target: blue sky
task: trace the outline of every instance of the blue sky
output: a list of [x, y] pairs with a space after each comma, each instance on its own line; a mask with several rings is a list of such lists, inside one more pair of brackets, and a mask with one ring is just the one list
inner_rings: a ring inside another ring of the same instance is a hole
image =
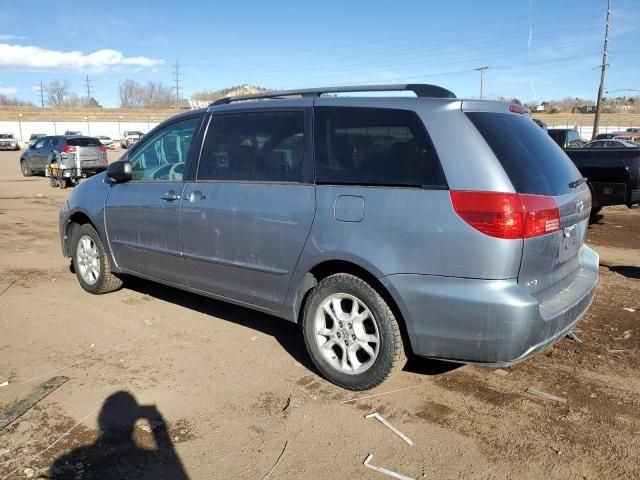
[[[485, 96], [515, 97], [525, 101], [573, 96], [596, 98], [602, 54], [606, 0], [471, 0], [374, 2], [370, 1], [272, 2], [155, 1], [151, 2], [31, 1], [0, 0], [0, 92], [39, 103], [38, 83], [58, 79], [68, 80], [73, 91], [83, 95], [85, 74], [90, 76], [95, 97], [105, 106], [118, 106], [118, 84], [128, 77], [142, 83], [152, 79], [173, 86], [173, 63], [180, 62], [182, 97], [204, 89], [214, 90], [245, 83], [280, 89], [325, 85], [408, 82], [440, 84], [462, 97], [479, 96], [479, 73], [473, 69], [487, 65]], [[610, 64], [605, 89], [640, 89], [640, 3], [636, 0], [614, 0], [610, 44]], [[620, 92], [616, 95], [636, 95], [640, 92]]]

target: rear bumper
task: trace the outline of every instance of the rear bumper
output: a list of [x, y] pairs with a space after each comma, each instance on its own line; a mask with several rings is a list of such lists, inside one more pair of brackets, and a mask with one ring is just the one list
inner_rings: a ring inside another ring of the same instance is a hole
[[598, 254], [585, 245], [580, 264], [571, 283], [555, 297], [541, 303], [518, 285], [517, 280], [486, 280], [406, 274], [390, 275], [379, 279], [393, 295], [403, 315], [412, 349], [416, 355], [460, 362], [499, 366], [517, 363], [530, 357], [550, 346], [575, 327], [587, 312], [592, 302], [598, 277]]

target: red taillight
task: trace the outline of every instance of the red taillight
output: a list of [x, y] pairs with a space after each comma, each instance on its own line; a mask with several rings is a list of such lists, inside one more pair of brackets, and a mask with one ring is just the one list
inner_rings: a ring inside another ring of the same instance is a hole
[[526, 238], [534, 237], [554, 232], [560, 230], [560, 216], [558, 207], [553, 197], [534, 195], [524, 195], [518, 195], [522, 200], [525, 212], [525, 219], [523, 236]]
[[65, 145], [63, 148], [63, 152], [68, 153], [74, 153], [76, 152], [76, 148], [75, 146]]
[[559, 210], [553, 197], [508, 193], [492, 192], [450, 191], [453, 207], [457, 214], [466, 222], [482, 233], [496, 238], [509, 239], [528, 238], [546, 234], [559, 230], [560, 226]]
[[100, 152], [106, 154], [106, 146], [102, 145], [99, 148]]
[[509, 110], [510, 112], [519, 114], [523, 114], [526, 112], [525, 108], [519, 105], [515, 104], [511, 104], [510, 106], [509, 104]]

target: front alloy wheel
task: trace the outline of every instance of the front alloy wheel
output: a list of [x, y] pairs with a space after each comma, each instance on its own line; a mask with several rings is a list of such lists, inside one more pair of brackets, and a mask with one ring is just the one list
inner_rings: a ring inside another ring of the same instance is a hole
[[111, 271], [110, 263], [101, 240], [95, 229], [89, 224], [78, 225], [78, 224], [71, 225], [71, 244], [74, 249], [72, 258], [75, 272], [78, 280], [83, 289], [90, 293], [97, 294], [101, 294], [111, 292], [119, 289], [122, 285], [122, 280]]
[[89, 285], [93, 285], [98, 281], [100, 273], [100, 260], [97, 246], [96, 245], [92, 238], [87, 235], [83, 235], [79, 240], [76, 251], [76, 265], [83, 280]]

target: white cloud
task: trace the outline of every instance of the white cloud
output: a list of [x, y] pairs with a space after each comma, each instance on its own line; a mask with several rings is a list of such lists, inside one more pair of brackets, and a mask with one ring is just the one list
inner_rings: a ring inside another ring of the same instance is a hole
[[0, 34], [0, 41], [7, 41], [18, 40], [22, 40], [28, 38], [25, 36], [20, 36], [9, 34]]
[[0, 87], [0, 95], [10, 95], [15, 94], [18, 90], [17, 88], [13, 87]]
[[120, 66], [151, 67], [163, 64], [164, 60], [141, 56], [131, 57], [125, 57], [121, 52], [110, 49], [104, 49], [89, 53], [78, 51], [65, 52], [53, 50], [49, 50], [34, 46], [11, 45], [4, 43], [0, 43], [0, 67], [7, 67], [18, 68], [22, 67], [33, 68], [68, 68], [78, 70], [102, 71]]

